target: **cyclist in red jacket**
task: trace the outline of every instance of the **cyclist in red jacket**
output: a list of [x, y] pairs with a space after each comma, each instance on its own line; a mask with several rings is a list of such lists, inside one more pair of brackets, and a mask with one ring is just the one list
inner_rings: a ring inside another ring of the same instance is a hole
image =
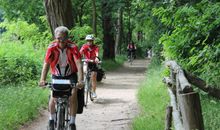
[[[97, 78], [97, 73], [98, 69], [97, 64], [99, 61], [98, 54], [99, 50], [98, 46], [94, 44], [94, 36], [92, 35], [87, 35], [85, 39], [88, 42], [86, 43], [82, 46], [80, 50], [80, 54], [86, 59], [90, 60], [94, 60], [94, 63], [89, 62], [88, 65], [87, 63], [89, 69], [93, 72], [91, 74], [92, 88], [92, 97], [95, 98], [97, 97], [96, 92], [97, 81], [96, 76]], [[84, 72], [86, 70], [85, 68]]]
[[[48, 46], [44, 62], [40, 80], [39, 85], [41, 86], [45, 86], [47, 74], [50, 68], [52, 79], [70, 79], [72, 82], [77, 83], [79, 87], [83, 87], [83, 75], [81, 61], [81, 56], [79, 52], [78, 48], [75, 43], [70, 42], [68, 39], [68, 30], [65, 26], [60, 26], [55, 29], [55, 38], [57, 39]], [[76, 128], [75, 123], [75, 119], [77, 111], [77, 88], [73, 88], [75, 89], [72, 89], [72, 94], [69, 99], [70, 105], [70, 128], [75, 130]], [[55, 111], [55, 101], [56, 99], [51, 95], [49, 103], [49, 110], [50, 114], [49, 121], [49, 126], [50, 130], [54, 130], [56, 116]]]
[[132, 42], [130, 42], [127, 47], [128, 55], [127, 55], [129, 59], [131, 55], [132, 52], [135, 60], [136, 56], [136, 45]]

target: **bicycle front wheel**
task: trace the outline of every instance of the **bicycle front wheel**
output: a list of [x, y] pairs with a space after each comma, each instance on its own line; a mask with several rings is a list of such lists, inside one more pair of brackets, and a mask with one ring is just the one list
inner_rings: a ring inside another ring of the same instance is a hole
[[130, 65], [132, 65], [133, 59], [133, 54], [131, 52], [130, 61]]
[[94, 99], [92, 95], [92, 86], [91, 81], [90, 79], [89, 86], [89, 90], [90, 100], [93, 101]]
[[63, 106], [58, 106], [57, 113], [57, 130], [64, 130], [65, 116], [65, 111]]
[[88, 86], [89, 88], [89, 81], [88, 80], [90, 79], [86, 79], [84, 90], [84, 94], [85, 92], [84, 97], [84, 102], [85, 102], [84, 106], [86, 107], [88, 103], [88, 98], [89, 90]]

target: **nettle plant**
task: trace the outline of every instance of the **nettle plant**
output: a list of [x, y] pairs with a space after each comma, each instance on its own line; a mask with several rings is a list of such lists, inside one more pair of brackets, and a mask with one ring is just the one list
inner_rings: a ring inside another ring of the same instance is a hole
[[160, 43], [162, 43], [164, 47], [163, 55], [169, 59], [173, 59], [178, 61], [185, 69], [198, 75], [204, 79], [209, 83], [220, 87], [219, 81], [220, 79], [220, 73], [219, 69], [220, 65], [220, 37], [219, 39], [220, 34], [219, 30], [220, 26], [220, 3], [212, 3], [206, 0], [194, 5], [186, 5], [176, 8], [172, 7], [166, 8], [162, 8], [154, 9], [154, 15], [160, 17], [162, 23], [164, 23], [170, 30], [160, 38]]

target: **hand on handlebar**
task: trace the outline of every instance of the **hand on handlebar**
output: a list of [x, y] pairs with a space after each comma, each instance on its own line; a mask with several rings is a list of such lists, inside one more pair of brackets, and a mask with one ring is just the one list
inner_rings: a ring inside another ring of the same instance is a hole
[[103, 62], [99, 60], [99, 58], [94, 59], [96, 60], [86, 59], [82, 59], [83, 62], [90, 63], [88, 62], [94, 63], [98, 63], [96, 64]]
[[38, 84], [40, 87], [45, 88], [46, 87], [46, 83], [48, 83], [44, 80], [41, 80]]
[[76, 84], [77, 88], [82, 89], [84, 86], [84, 82], [82, 81], [80, 81]]
[[100, 61], [100, 60], [97, 56], [95, 59], [95, 63], [99, 63]]

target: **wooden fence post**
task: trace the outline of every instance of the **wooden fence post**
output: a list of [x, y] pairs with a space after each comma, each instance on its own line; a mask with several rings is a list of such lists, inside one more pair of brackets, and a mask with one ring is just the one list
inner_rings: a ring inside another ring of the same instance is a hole
[[166, 120], [165, 126], [165, 130], [171, 130], [172, 122], [172, 106], [168, 106], [166, 109], [166, 117], [165, 122]]
[[177, 105], [175, 94], [173, 92], [169, 87], [168, 90], [170, 97], [170, 102], [172, 103], [170, 103], [173, 108], [172, 117], [173, 115], [173, 122], [175, 130], [185, 130], [183, 128], [183, 124], [182, 123], [180, 114], [178, 110]]
[[185, 130], [204, 130], [203, 119], [201, 112], [201, 107], [199, 95], [197, 92], [190, 92], [192, 93], [179, 94], [179, 103], [181, 111], [183, 123]]

